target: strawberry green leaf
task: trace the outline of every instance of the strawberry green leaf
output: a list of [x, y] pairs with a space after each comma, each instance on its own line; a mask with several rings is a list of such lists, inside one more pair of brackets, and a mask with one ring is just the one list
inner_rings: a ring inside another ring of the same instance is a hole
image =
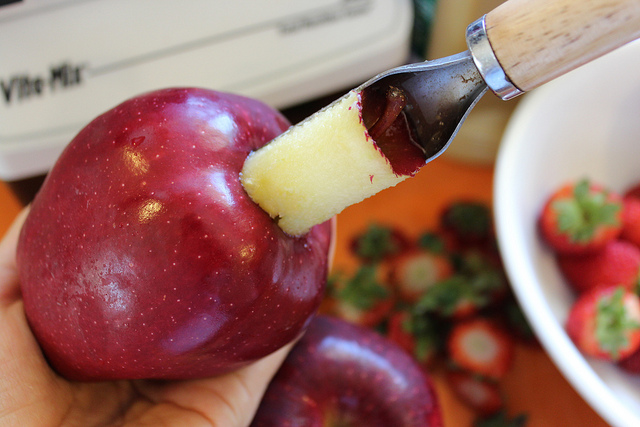
[[427, 361], [432, 354], [438, 349], [441, 343], [441, 338], [439, 333], [439, 329], [432, 318], [416, 313], [410, 312], [408, 317], [402, 322], [402, 328], [404, 332], [411, 335], [415, 341], [414, 355], [417, 360], [422, 362]]
[[552, 208], [557, 216], [558, 230], [562, 233], [568, 235], [571, 241], [578, 243], [584, 243], [592, 239], [599, 226], [617, 226], [619, 222], [618, 214], [622, 207], [620, 203], [610, 201], [608, 190], [593, 191], [588, 180], [582, 180], [575, 185], [572, 197], [557, 200], [552, 203]]
[[435, 284], [425, 292], [415, 305], [415, 310], [420, 313], [437, 313], [446, 316], [452, 316], [461, 303], [465, 302], [469, 302], [481, 304], [484, 302], [475, 295], [467, 279], [461, 275], [454, 275]]
[[461, 258], [458, 267], [460, 273], [467, 277], [476, 294], [487, 294], [507, 288], [507, 281], [503, 270], [491, 264], [481, 252], [472, 251], [465, 254]]
[[441, 236], [434, 232], [427, 232], [418, 237], [418, 246], [430, 252], [437, 254], [444, 254], [446, 251], [446, 246]]
[[613, 359], [617, 359], [621, 349], [625, 348], [628, 344], [628, 333], [639, 328], [640, 324], [635, 320], [630, 318], [624, 303], [624, 287], [619, 287], [614, 293], [599, 300], [596, 308], [595, 329], [596, 338], [602, 350], [611, 355]]
[[474, 427], [524, 427], [527, 423], [528, 419], [528, 415], [523, 413], [516, 416], [510, 419], [505, 412], [501, 411], [494, 415], [490, 416], [486, 418], [479, 419], [474, 422]]
[[354, 275], [346, 281], [344, 287], [336, 290], [336, 295], [340, 300], [360, 309], [365, 310], [372, 308], [376, 303], [389, 297], [390, 291], [378, 281], [376, 267], [372, 265], [365, 265], [360, 267]]
[[528, 320], [523, 312], [521, 307], [517, 301], [513, 300], [509, 300], [503, 304], [502, 308], [508, 320], [508, 324], [509, 328], [515, 331], [520, 336], [526, 339], [535, 339], [535, 334]]
[[447, 229], [454, 232], [457, 238], [463, 241], [476, 240], [486, 238], [491, 234], [492, 226], [492, 214], [489, 208], [486, 204], [480, 202], [466, 201], [460, 201], [452, 204], [447, 208], [443, 214], [442, 219], [443, 226]]
[[379, 261], [390, 255], [398, 253], [401, 249], [393, 230], [389, 227], [376, 224], [371, 224], [364, 233], [357, 238], [354, 245], [355, 254], [360, 258], [373, 261]]

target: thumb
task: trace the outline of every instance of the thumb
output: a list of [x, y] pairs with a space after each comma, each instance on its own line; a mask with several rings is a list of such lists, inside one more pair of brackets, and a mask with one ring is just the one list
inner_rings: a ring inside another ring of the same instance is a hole
[[[290, 343], [277, 351], [255, 362], [236, 371], [217, 377], [199, 380], [162, 383], [144, 381], [136, 383], [137, 391], [153, 404], [136, 419], [140, 424], [162, 422], [170, 426], [174, 422], [183, 421], [186, 413], [197, 416], [204, 424], [216, 426], [249, 426], [257, 410], [263, 395], [271, 380], [281, 365], [294, 344]], [[167, 412], [167, 406], [173, 407], [173, 411]]]
[[28, 213], [28, 208], [25, 208], [14, 220], [12, 224], [0, 243], [0, 307], [5, 307], [17, 299], [19, 294], [19, 290], [18, 273], [16, 259], [16, 250], [20, 231]]

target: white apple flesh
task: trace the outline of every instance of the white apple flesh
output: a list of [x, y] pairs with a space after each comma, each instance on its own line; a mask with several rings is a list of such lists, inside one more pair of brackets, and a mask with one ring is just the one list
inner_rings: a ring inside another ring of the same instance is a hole
[[[374, 115], [387, 118], [384, 129], [372, 137], [371, 127], [363, 115], [363, 100], [361, 92], [352, 91], [291, 129], [248, 157], [242, 170], [241, 181], [249, 196], [275, 219], [283, 230], [292, 235], [303, 235], [314, 225], [326, 221], [350, 205], [357, 203], [383, 190], [394, 186], [413, 175], [418, 167], [424, 164], [424, 153], [413, 144], [411, 152], [403, 152], [397, 161], [381, 143], [392, 138], [391, 150], [412, 145], [406, 142], [407, 126], [402, 117], [398, 121], [402, 129], [392, 126], [400, 112], [379, 112]], [[397, 163], [406, 162], [406, 158], [417, 159], [416, 166], [406, 171], [398, 170]], [[382, 103], [401, 105], [384, 99]]]

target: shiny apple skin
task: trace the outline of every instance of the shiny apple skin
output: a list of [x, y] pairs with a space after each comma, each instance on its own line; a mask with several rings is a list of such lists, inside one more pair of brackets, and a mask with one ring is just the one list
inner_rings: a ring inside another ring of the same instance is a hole
[[49, 174], [30, 211], [21, 233], [17, 255], [25, 310], [31, 328], [50, 363], [64, 377], [79, 380], [133, 379], [146, 378], [179, 379], [206, 377], [233, 370], [270, 353], [301, 334], [320, 303], [327, 273], [332, 224], [320, 224], [298, 239], [284, 234], [274, 221], [247, 197], [238, 178], [246, 156], [272, 139], [290, 126], [284, 117], [266, 105], [244, 97], [196, 88], [175, 88], [148, 93], [125, 102], [94, 120], [73, 139]]
[[306, 333], [290, 353], [269, 386], [251, 426], [256, 427], [327, 427], [331, 426], [350, 427], [362, 426], [373, 427], [442, 427], [442, 418], [437, 396], [429, 378], [409, 355], [390, 341], [373, 331], [332, 317], [318, 316], [313, 320]]

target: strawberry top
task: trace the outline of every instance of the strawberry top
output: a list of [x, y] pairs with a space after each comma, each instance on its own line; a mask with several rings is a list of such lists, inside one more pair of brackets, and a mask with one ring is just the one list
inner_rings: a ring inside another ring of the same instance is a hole
[[595, 333], [602, 349], [617, 358], [621, 350], [629, 345], [629, 339], [628, 335], [629, 331], [637, 331], [639, 326], [638, 321], [629, 314], [629, 304], [625, 304], [623, 289], [617, 289], [611, 296], [598, 302]]
[[619, 360], [640, 348], [640, 303], [637, 296], [621, 287], [611, 287], [607, 288], [597, 288], [580, 296], [570, 311], [566, 325], [567, 333], [582, 352], [595, 357], [612, 360]]

